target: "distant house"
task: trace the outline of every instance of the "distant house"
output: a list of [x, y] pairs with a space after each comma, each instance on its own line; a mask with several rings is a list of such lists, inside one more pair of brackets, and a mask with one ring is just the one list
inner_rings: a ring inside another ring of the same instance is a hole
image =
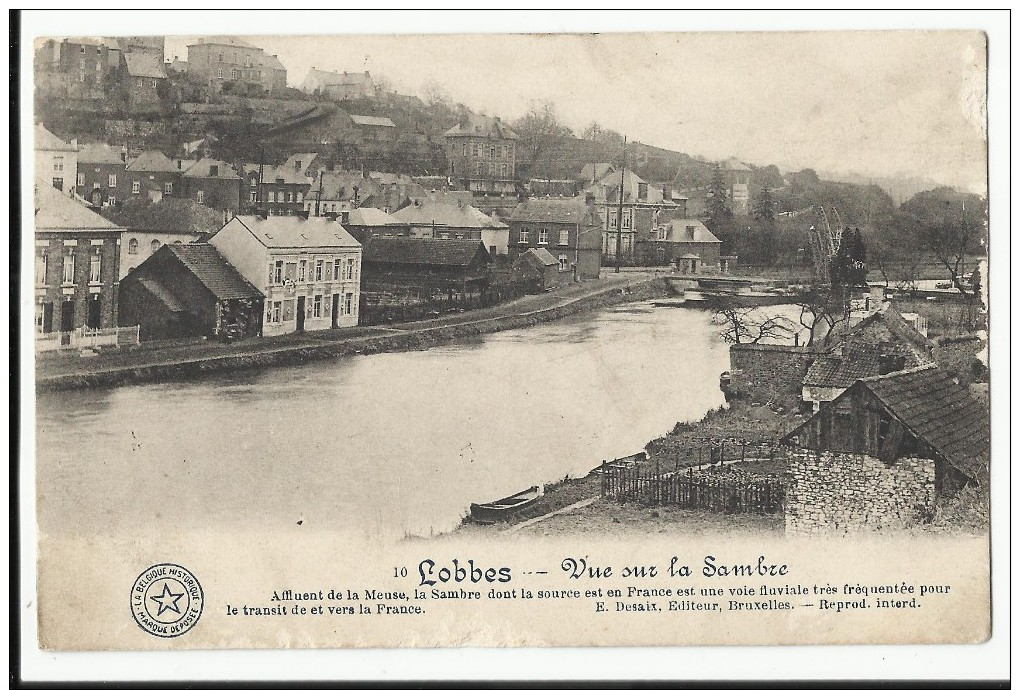
[[397, 129], [391, 118], [374, 116], [356, 115], [351, 115], [352, 120], [360, 135], [361, 146], [369, 149], [381, 147], [389, 147], [395, 142]]
[[93, 329], [117, 326], [117, 289], [119, 274], [119, 244], [123, 230], [81, 203], [41, 181], [35, 184], [35, 212], [34, 217], [35, 267], [34, 295], [36, 332], [42, 334], [54, 332], [69, 333], [84, 326]]
[[131, 198], [146, 197], [153, 201], [158, 201], [164, 197], [172, 197], [179, 193], [181, 170], [175, 162], [158, 150], [146, 150], [126, 163], [123, 185], [118, 181], [117, 202]]
[[372, 237], [407, 237], [411, 235], [410, 226], [379, 209], [368, 207], [361, 207], [348, 212], [344, 212], [340, 219], [343, 225], [357, 240], [363, 244], [367, 243]]
[[396, 220], [410, 227], [410, 233], [412, 237], [448, 240], [470, 240], [481, 241], [493, 256], [508, 253], [509, 231], [508, 225], [483, 213], [470, 205], [461, 203], [419, 202], [415, 201], [390, 215]]
[[120, 250], [120, 278], [124, 277], [162, 247], [169, 244], [173, 245], [190, 244], [217, 231], [223, 224], [223, 213], [190, 199], [169, 197], [153, 204], [146, 199], [132, 200], [104, 211], [104, 216], [124, 229]]
[[[279, 166], [260, 165], [248, 163], [243, 166], [242, 180], [245, 191], [245, 211], [254, 212], [257, 207], [270, 215], [297, 215], [303, 213], [313, 180], [306, 174], [313, 169], [315, 154], [296, 154]], [[262, 176], [259, 184], [260, 171]]]
[[122, 186], [126, 179], [124, 173], [126, 166], [124, 151], [105, 144], [96, 143], [82, 146], [78, 152], [76, 190], [78, 196], [90, 202], [93, 207], [98, 209], [108, 205], [115, 205], [120, 191], [119, 182]]
[[339, 223], [323, 218], [296, 216], [239, 216], [232, 219], [210, 238], [209, 242], [250, 282], [266, 296], [266, 308], [263, 330], [265, 335], [356, 326], [359, 317], [362, 247]]
[[572, 272], [546, 249], [531, 248], [519, 255], [513, 263], [512, 268], [513, 281], [523, 283], [528, 286], [530, 292], [542, 292], [572, 283]]
[[160, 54], [145, 52], [127, 52], [122, 54], [121, 76], [120, 80], [126, 91], [128, 112], [132, 114], [157, 113], [161, 108], [161, 92], [165, 87], [167, 76]]
[[685, 218], [674, 218], [655, 225], [643, 236], [637, 237], [635, 255], [641, 263], [648, 265], [661, 265], [676, 264], [678, 270], [683, 273], [705, 273], [717, 272], [720, 268], [720, 253], [721, 241], [711, 233], [701, 221]]
[[101, 102], [108, 97], [108, 89], [120, 64], [122, 51], [117, 42], [111, 39], [86, 37], [74, 37], [59, 39], [45, 39], [36, 52], [34, 69], [37, 92], [42, 96], [83, 101]]
[[946, 373], [932, 364], [860, 379], [818, 412], [785, 436], [782, 442], [803, 448], [869, 455], [890, 464], [903, 457], [921, 457], [935, 460], [936, 488], [943, 493], [951, 493], [966, 484], [983, 484], [987, 482], [989, 443], [989, 411]]
[[933, 362], [933, 344], [906, 321], [895, 308], [886, 303], [883, 308], [851, 328], [844, 338], [827, 352], [818, 356], [808, 369], [803, 381], [802, 401], [817, 411], [822, 404], [833, 400], [859, 379], [923, 365]]
[[585, 185], [598, 183], [597, 181], [614, 172], [617, 172], [617, 168], [613, 164], [604, 162], [598, 163], [589, 163], [584, 165], [577, 176], [578, 181]]
[[203, 336], [224, 341], [261, 335], [264, 295], [248, 281], [210, 244], [165, 244], [121, 280], [119, 321], [122, 326], [139, 325], [139, 338], [145, 341]]
[[377, 293], [411, 293], [425, 300], [438, 293], [457, 294], [484, 293], [489, 287], [488, 267], [493, 260], [484, 244], [477, 240], [444, 240], [425, 238], [373, 237], [365, 246], [363, 287], [369, 300]]
[[286, 88], [286, 69], [275, 55], [268, 54], [263, 50], [240, 38], [232, 36], [208, 36], [188, 46], [187, 73], [214, 91], [220, 91], [227, 82], [241, 83], [269, 94], [279, 93]]
[[[616, 257], [618, 244], [622, 257], [634, 257], [638, 239], [648, 238], [658, 223], [659, 214], [665, 212], [675, 214], [680, 207], [674, 201], [670, 185], [658, 186], [652, 185], [628, 169], [624, 171], [609, 171], [593, 183], [588, 185], [584, 191], [585, 197], [591, 199], [599, 216], [602, 229], [602, 251], [606, 257]], [[621, 177], [623, 190], [621, 204]], [[619, 233], [617, 227], [618, 217], [620, 224]]]
[[300, 88], [305, 92], [311, 94], [318, 93], [336, 101], [374, 98], [378, 93], [378, 89], [369, 72], [338, 73], [311, 68]]
[[458, 123], [444, 134], [447, 146], [447, 157], [450, 167], [448, 173], [462, 188], [477, 194], [494, 194], [498, 195], [515, 194], [517, 186], [516, 169], [518, 135], [498, 118], [471, 114], [465, 114]]
[[34, 129], [35, 177], [47, 181], [55, 188], [68, 195], [74, 192], [77, 174], [77, 168], [78, 146], [76, 141], [65, 142], [41, 125], [37, 124]]
[[719, 165], [727, 186], [728, 194], [732, 202], [733, 211], [741, 214], [745, 214], [749, 211], [751, 175], [754, 173], [750, 167], [735, 158], [730, 158]]
[[183, 189], [181, 195], [203, 205], [233, 214], [239, 211], [241, 188], [241, 179], [233, 167], [223, 161], [210, 158], [204, 158], [188, 166], [182, 174]]
[[602, 230], [600, 220], [593, 205], [586, 204], [584, 199], [579, 197], [561, 198], [532, 198], [516, 206], [507, 221], [510, 227], [509, 253], [512, 260], [531, 249], [545, 249], [556, 258], [560, 270], [578, 278], [597, 278], [600, 272], [602, 253]]

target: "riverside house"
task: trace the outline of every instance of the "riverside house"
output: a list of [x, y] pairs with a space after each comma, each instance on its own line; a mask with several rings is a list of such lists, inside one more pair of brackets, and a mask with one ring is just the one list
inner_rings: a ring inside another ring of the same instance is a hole
[[[657, 187], [647, 182], [632, 171], [628, 169], [621, 172], [609, 171], [585, 189], [585, 195], [593, 201], [601, 222], [603, 233], [602, 248], [604, 255], [615, 257], [618, 239], [622, 257], [634, 257], [637, 240], [649, 237], [652, 230], [657, 224], [658, 217], [661, 212], [683, 212], [684, 206], [674, 201], [670, 186]], [[620, 195], [621, 175], [623, 186], [622, 213], [620, 209]], [[619, 214], [622, 229], [617, 233], [617, 218]]]
[[492, 256], [508, 253], [509, 227], [500, 221], [461, 201], [450, 203], [431, 201], [420, 201], [416, 199], [407, 206], [391, 214], [397, 222], [409, 226], [411, 237], [450, 240], [475, 240], [483, 243]]
[[339, 223], [323, 218], [296, 216], [239, 216], [232, 219], [208, 240], [249, 282], [266, 296], [263, 335], [269, 336], [302, 331], [357, 326], [359, 317], [362, 247]]
[[540, 198], [529, 199], [515, 208], [508, 219], [510, 228], [509, 251], [512, 260], [531, 249], [546, 249], [557, 260], [559, 272], [568, 272], [576, 278], [598, 278], [601, 266], [602, 235], [600, 221], [593, 208], [578, 197]]

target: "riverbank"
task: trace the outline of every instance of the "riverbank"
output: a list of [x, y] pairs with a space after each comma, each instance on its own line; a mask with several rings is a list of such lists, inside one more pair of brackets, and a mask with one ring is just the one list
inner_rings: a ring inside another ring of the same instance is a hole
[[162, 347], [149, 346], [110, 352], [83, 359], [76, 352], [38, 357], [36, 364], [36, 386], [39, 391], [105, 387], [197, 378], [222, 372], [299, 364], [316, 360], [377, 353], [426, 349], [500, 331], [524, 328], [582, 312], [629, 302], [651, 299], [669, 293], [665, 281], [653, 275], [632, 273], [607, 276], [600, 280], [571, 285], [559, 291], [530, 296], [477, 311], [454, 314], [423, 322], [311, 332], [225, 344], [208, 342]]

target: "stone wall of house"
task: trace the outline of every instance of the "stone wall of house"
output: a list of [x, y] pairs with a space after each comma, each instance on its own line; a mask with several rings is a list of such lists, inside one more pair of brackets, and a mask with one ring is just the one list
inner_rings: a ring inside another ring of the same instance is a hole
[[765, 402], [779, 400], [788, 405], [792, 405], [801, 398], [802, 382], [812, 362], [820, 353], [814, 348], [764, 344], [732, 344], [730, 348], [730, 381], [727, 392], [728, 396], [749, 398], [752, 402]]
[[935, 496], [935, 460], [920, 458], [902, 458], [889, 465], [871, 456], [801, 450], [791, 452], [786, 503], [786, 532], [792, 534], [834, 534], [902, 528], [918, 523], [933, 509]]

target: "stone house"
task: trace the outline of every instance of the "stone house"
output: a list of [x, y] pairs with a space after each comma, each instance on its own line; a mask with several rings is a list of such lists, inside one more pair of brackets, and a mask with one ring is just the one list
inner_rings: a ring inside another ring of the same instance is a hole
[[44, 40], [36, 52], [34, 69], [38, 93], [48, 97], [100, 102], [107, 97], [112, 78], [122, 60], [122, 48], [112, 39], [85, 37], [68, 38]]
[[750, 167], [735, 158], [730, 158], [719, 165], [734, 212], [743, 215], [748, 213], [750, 206], [750, 185], [753, 172]]
[[241, 178], [232, 166], [220, 160], [204, 158], [189, 165], [183, 172], [181, 178], [182, 188], [180, 196], [193, 200], [197, 203], [225, 212], [229, 215], [236, 215], [240, 209]]
[[508, 225], [487, 215], [470, 205], [459, 201], [452, 203], [415, 200], [411, 203], [391, 214], [394, 220], [409, 227], [411, 237], [447, 240], [472, 240], [482, 242], [493, 256], [508, 254], [509, 230]]
[[389, 149], [396, 142], [397, 128], [393, 121], [388, 117], [357, 115], [351, 114], [351, 119], [359, 134], [359, 144], [364, 152], [371, 153]]
[[313, 181], [307, 174], [311, 171], [318, 170], [314, 166], [315, 153], [292, 155], [283, 164], [276, 166], [262, 165], [249, 163], [244, 165], [241, 176], [245, 194], [244, 210], [252, 212], [260, 209], [269, 215], [298, 215], [304, 212], [306, 204]]
[[69, 195], [74, 191], [77, 175], [78, 146], [76, 139], [69, 142], [62, 140], [39, 123], [34, 127], [34, 138], [33, 145], [34, 151], [35, 177], [48, 182], [55, 188]]
[[967, 484], [986, 484], [988, 475], [989, 436], [989, 411], [948, 374], [932, 363], [922, 366], [860, 379], [818, 412], [783, 437], [783, 443], [817, 451], [829, 451], [867, 455], [890, 465], [902, 458], [919, 457], [935, 460], [935, 488], [942, 493], [950, 493]]
[[58, 332], [65, 334], [83, 327], [94, 329], [117, 326], [117, 292], [119, 277], [119, 250], [123, 229], [94, 212], [83, 204], [41, 181], [35, 184], [34, 242], [35, 264], [34, 297], [36, 334]]
[[98, 209], [111, 204], [116, 204], [119, 191], [118, 182], [123, 184], [125, 180], [125, 151], [105, 144], [97, 143], [82, 146], [78, 151], [76, 189], [78, 196], [90, 202], [93, 207]]
[[666, 265], [675, 264], [678, 272], [695, 274], [719, 272], [720, 268], [720, 254], [721, 242], [700, 220], [684, 218], [673, 218], [652, 226], [645, 237], [638, 233], [636, 241], [635, 257], [642, 265]]
[[130, 198], [144, 197], [156, 202], [165, 197], [170, 197], [180, 194], [181, 168], [167, 156], [158, 150], [147, 150], [127, 162], [124, 173], [124, 181], [122, 185], [118, 179], [118, 193], [116, 197], [117, 203]]
[[511, 195], [517, 192], [516, 168], [518, 135], [497, 117], [488, 117], [473, 114], [464, 114], [459, 123], [445, 132], [449, 175], [461, 188], [479, 194]]
[[242, 39], [232, 36], [210, 36], [188, 46], [187, 74], [217, 93], [228, 82], [242, 83], [269, 94], [279, 93], [286, 88], [286, 69], [275, 55], [271, 55]]
[[327, 218], [297, 216], [236, 216], [208, 240], [237, 270], [266, 297], [263, 322], [263, 334], [268, 336], [294, 332], [356, 326], [358, 322], [362, 263], [362, 246], [338, 223]]
[[378, 89], [368, 71], [351, 73], [345, 72], [339, 73], [311, 68], [301, 86], [301, 90], [307, 93], [325, 95], [331, 100], [337, 101], [359, 99], [371, 99], [377, 97]]
[[131, 114], [144, 114], [160, 112], [162, 105], [162, 93], [166, 90], [167, 75], [160, 55], [148, 52], [127, 52], [122, 54], [119, 78], [120, 83], [125, 92], [127, 112]]
[[572, 272], [569, 266], [564, 265], [545, 248], [531, 248], [519, 255], [512, 265], [512, 282], [527, 284], [529, 292], [534, 293], [551, 290], [565, 285], [569, 285], [572, 281]]
[[139, 326], [139, 338], [145, 341], [203, 336], [224, 341], [261, 335], [264, 296], [248, 281], [210, 244], [193, 244], [165, 244], [121, 280], [119, 321], [122, 326]]
[[[659, 215], [664, 212], [675, 214], [679, 208], [674, 199], [669, 185], [658, 187], [647, 182], [629, 169], [624, 171], [610, 170], [594, 183], [588, 185], [584, 191], [585, 197], [591, 200], [599, 217], [602, 230], [602, 253], [608, 257], [615, 257], [619, 242], [621, 256], [631, 258], [635, 256], [638, 239], [650, 238], [658, 223]], [[621, 177], [623, 190], [622, 211], [620, 201]], [[617, 222], [618, 215], [620, 219], [620, 228], [618, 233]]]
[[573, 278], [599, 278], [602, 259], [602, 230], [600, 221], [593, 205], [586, 204], [582, 197], [565, 197], [561, 198], [531, 198], [515, 207], [508, 218], [509, 230], [509, 252], [511, 261], [530, 249], [546, 249], [556, 259], [561, 271], [569, 272]]

